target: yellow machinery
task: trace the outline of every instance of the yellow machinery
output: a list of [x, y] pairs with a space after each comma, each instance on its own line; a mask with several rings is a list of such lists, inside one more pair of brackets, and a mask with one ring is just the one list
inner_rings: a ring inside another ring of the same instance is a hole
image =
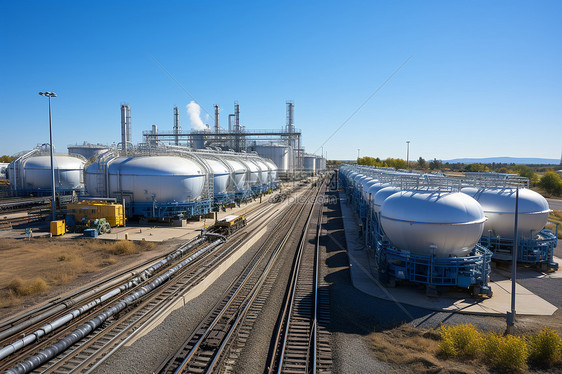
[[238, 215], [229, 215], [215, 222], [215, 226], [219, 228], [223, 231], [225, 231], [230, 234], [237, 230], [246, 225], [246, 220], [244, 215], [236, 216]]
[[85, 220], [93, 220], [103, 218], [108, 222], [111, 227], [124, 226], [125, 222], [125, 218], [122, 204], [117, 204], [105, 201], [93, 200], [89, 200], [68, 204], [67, 208], [69, 212], [68, 214], [74, 216], [74, 220], [76, 223], [81, 222], [85, 217]]
[[50, 231], [53, 236], [57, 236], [65, 234], [66, 230], [65, 220], [56, 220], [50, 222]]

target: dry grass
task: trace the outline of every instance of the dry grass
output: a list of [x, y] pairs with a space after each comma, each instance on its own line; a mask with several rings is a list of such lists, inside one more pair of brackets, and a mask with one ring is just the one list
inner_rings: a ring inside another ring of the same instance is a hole
[[407, 372], [414, 373], [472, 373], [477, 372], [474, 367], [467, 363], [440, 360], [437, 356], [439, 351], [438, 343], [440, 338], [439, 331], [431, 329], [429, 330], [415, 328], [406, 324], [394, 329], [385, 331], [372, 333], [368, 338], [371, 347], [377, 359], [389, 363], [407, 367]]
[[17, 296], [27, 296], [41, 293], [46, 291], [48, 288], [47, 284], [44, 279], [40, 277], [36, 277], [28, 280], [24, 280], [20, 277], [16, 276], [9, 284], [7, 287], [8, 291], [13, 292]]
[[113, 255], [126, 256], [156, 248], [156, 243], [122, 241], [118, 242], [89, 239], [37, 238], [30, 241], [19, 239], [3, 239], [0, 249], [0, 300], [0, 308], [18, 305], [25, 299], [43, 293], [49, 288], [69, 283], [81, 275], [95, 272], [105, 267], [116, 264], [117, 260]]

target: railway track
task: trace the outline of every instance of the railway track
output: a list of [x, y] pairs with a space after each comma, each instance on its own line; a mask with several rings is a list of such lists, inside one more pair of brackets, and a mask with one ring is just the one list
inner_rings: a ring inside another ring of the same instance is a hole
[[314, 230], [310, 230], [310, 222], [312, 214], [305, 228], [296, 256], [287, 293], [277, 326], [270, 352], [266, 372], [271, 373], [324, 373], [331, 372], [332, 360], [330, 344], [330, 335], [326, 328], [330, 320], [329, 298], [326, 287], [322, 288], [319, 263], [320, 253], [319, 254], [323, 214], [323, 204], [316, 211], [316, 224]]
[[[98, 324], [101, 329], [96, 329], [66, 349], [64, 354], [46, 355], [45, 351], [53, 350], [53, 346], [57, 347], [70, 335], [75, 334], [99, 317], [85, 321], [101, 308], [94, 309], [66, 326], [38, 344], [19, 352], [16, 357], [9, 357], [0, 364], [0, 370], [5, 370], [13, 366], [15, 372], [77, 372], [87, 371], [99, 364], [105, 358], [145, 326], [158, 317], [159, 311], [167, 308], [179, 295], [197, 284], [211, 271], [229, 256], [235, 248], [244, 242], [248, 233], [232, 235], [232, 250], [219, 251], [203, 256], [197, 261], [192, 261], [183, 273], [177, 275], [156, 293], [140, 301], [134, 300], [130, 302], [117, 313], [104, 317], [102, 323]], [[13, 329], [14, 323], [36, 318], [36, 323], [19, 332], [24, 334], [45, 321], [39, 319], [37, 315], [27, 314], [21, 318], [9, 321]], [[263, 218], [275, 205], [271, 205], [257, 209], [252, 220], [257, 222], [261, 219], [270, 219], [270, 217]], [[129, 296], [121, 295], [126, 299], [132, 294], [147, 287], [147, 283], [142, 283], [130, 290]], [[16, 364], [24, 355], [33, 355], [21, 364]], [[50, 320], [59, 316], [62, 311], [58, 311], [50, 316]], [[40, 314], [49, 314], [48, 309], [37, 312]], [[191, 256], [197, 252], [197, 248], [190, 252]], [[158, 278], [162, 276], [155, 274], [151, 279]], [[99, 293], [91, 296], [99, 298]], [[259, 230], [255, 227], [250, 232]]]
[[[288, 240], [302, 227], [302, 218], [306, 218], [306, 225], [310, 222], [310, 218], [314, 210], [314, 204], [308, 212], [306, 202], [299, 204], [294, 204], [281, 220], [281, 224], [275, 228], [242, 273], [230, 287], [229, 291], [193, 332], [177, 352], [166, 360], [156, 371], [160, 373], [170, 373], [193, 372], [197, 373], [212, 372], [228, 372], [232, 370], [241, 351], [250, 335], [257, 317], [262, 310], [269, 294], [277, 278], [279, 268], [275, 266], [280, 256], [287, 254], [284, 250]], [[306, 238], [304, 229], [300, 240], [302, 244]], [[318, 196], [320, 188], [316, 192], [314, 198]]]

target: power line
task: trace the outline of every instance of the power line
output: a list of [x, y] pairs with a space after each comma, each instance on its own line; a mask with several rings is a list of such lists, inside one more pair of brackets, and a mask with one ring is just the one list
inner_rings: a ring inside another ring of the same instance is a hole
[[406, 63], [414, 56], [410, 56], [378, 87], [351, 115], [326, 139], [314, 153], [315, 154], [344, 126], [347, 122], [353, 118], [355, 114], [361, 110], [363, 106], [364, 106], [392, 79], [394, 75], [398, 73]]

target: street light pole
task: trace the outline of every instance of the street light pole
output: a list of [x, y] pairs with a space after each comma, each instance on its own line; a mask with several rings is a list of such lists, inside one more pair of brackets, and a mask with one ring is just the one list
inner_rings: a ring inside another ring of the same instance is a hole
[[52, 220], [55, 220], [56, 216], [56, 212], [55, 189], [55, 184], [54, 161], [53, 143], [52, 136], [52, 130], [51, 107], [51, 98], [57, 96], [57, 94], [53, 92], [39, 92], [39, 95], [48, 97], [49, 107], [49, 121], [50, 143], [50, 151], [51, 173], [52, 197]]
[[407, 168], [409, 168], [409, 149], [410, 141], [408, 141], [410, 140], [406, 141], [407, 145]]

